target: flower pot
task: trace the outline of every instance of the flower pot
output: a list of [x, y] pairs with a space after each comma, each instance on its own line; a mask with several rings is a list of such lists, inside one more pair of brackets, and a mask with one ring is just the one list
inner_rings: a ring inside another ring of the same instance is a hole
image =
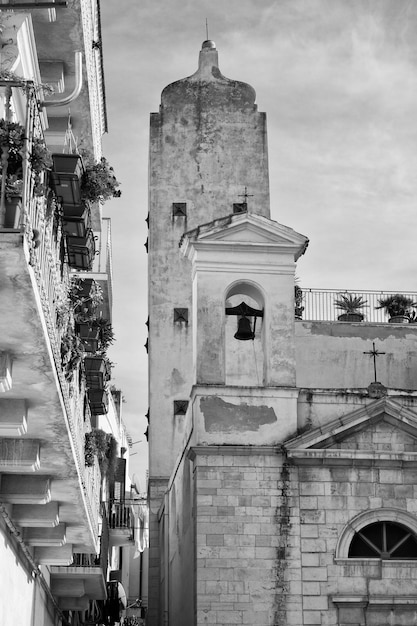
[[87, 209], [85, 203], [75, 204], [73, 205], [69, 204], [63, 205], [63, 215], [64, 219], [84, 219]]
[[80, 155], [76, 154], [65, 154], [55, 153], [52, 154], [53, 168], [54, 172], [76, 174], [78, 178], [81, 178], [84, 170], [82, 160]]
[[396, 315], [398, 316], [393, 316], [388, 319], [389, 323], [406, 324], [408, 324], [410, 321], [409, 317], [404, 315]]
[[359, 322], [363, 321], [363, 314], [359, 313], [345, 313], [338, 316], [338, 321], [351, 322]]
[[68, 236], [67, 239], [68, 261], [70, 267], [90, 271], [92, 267], [95, 254], [95, 241], [93, 233], [91, 229], [88, 229], [85, 237], [80, 237]]
[[83, 213], [79, 216], [67, 216], [64, 211], [63, 224], [63, 229], [66, 234], [70, 236], [77, 237], [87, 237], [87, 231], [91, 229], [91, 217], [89, 208], [84, 208]]
[[105, 358], [100, 356], [96, 357], [91, 356], [84, 359], [84, 367], [85, 369], [87, 386], [91, 389], [104, 389], [106, 383], [110, 380], [111, 372], [109, 361]]
[[65, 212], [65, 206], [70, 207], [76, 205], [81, 205], [81, 193], [80, 178], [75, 174], [51, 172], [50, 177], [50, 185], [64, 206], [64, 214]]
[[19, 229], [20, 225], [21, 208], [22, 204], [20, 196], [10, 196], [6, 198], [6, 208], [4, 222], [4, 228]]
[[98, 349], [98, 342], [100, 330], [94, 327], [90, 324], [86, 322], [76, 323], [76, 332], [80, 339], [86, 352], [95, 353]]
[[100, 415], [107, 414], [108, 410], [108, 395], [105, 390], [95, 389], [88, 389], [88, 397], [90, 408], [92, 415]]

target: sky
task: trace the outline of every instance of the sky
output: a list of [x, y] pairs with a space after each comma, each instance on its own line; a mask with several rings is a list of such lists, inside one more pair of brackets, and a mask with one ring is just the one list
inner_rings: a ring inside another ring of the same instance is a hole
[[296, 273], [301, 287], [360, 290], [417, 291], [416, 272], [413, 263], [417, 223], [417, 1], [405, 0], [101, 0], [102, 34], [109, 133], [103, 139], [103, 153], [113, 166], [122, 190], [122, 198], [106, 203], [104, 215], [112, 218], [114, 290], [113, 324], [117, 340], [109, 355], [114, 364], [115, 384], [124, 391], [123, 419], [135, 443], [131, 451], [131, 472], [136, 472], [142, 492], [146, 489], [147, 446], [144, 434], [147, 424], [147, 356], [144, 346], [147, 336], [147, 258], [144, 245], [146, 238], [149, 114], [158, 110], [161, 91], [169, 83], [192, 74], [197, 68], [199, 50], [206, 37], [206, 17], [210, 38], [217, 43], [220, 71], [229, 78], [246, 82], [256, 88], [258, 109], [267, 112], [271, 202], [271, 218], [307, 236], [311, 240], [305, 256], [299, 260]]

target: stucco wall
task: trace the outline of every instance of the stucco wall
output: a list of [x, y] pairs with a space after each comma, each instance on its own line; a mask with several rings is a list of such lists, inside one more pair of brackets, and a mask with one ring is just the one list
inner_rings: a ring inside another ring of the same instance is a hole
[[[258, 112], [254, 100], [254, 92], [249, 86], [222, 77], [217, 67], [217, 51], [208, 49], [202, 52], [200, 68], [209, 73], [196, 76], [190, 81], [185, 79], [168, 86], [163, 92], [160, 112], [151, 115], [150, 141], [149, 224], [149, 373], [152, 384], [150, 388], [150, 476], [169, 477], [181, 443], [181, 434], [174, 431], [173, 399], [188, 399], [192, 381], [192, 334], [191, 263], [180, 254], [178, 244], [184, 232], [233, 212], [233, 203], [242, 202], [245, 185], [253, 196], [248, 199], [248, 210], [269, 217], [269, 189], [267, 155], [266, 122], [265, 114]], [[189, 324], [173, 324], [174, 307], [188, 308]], [[172, 217], [173, 202], [187, 203], [187, 217]]]
[[0, 608], [0, 622], [1, 626], [41, 626], [54, 626], [54, 610], [39, 583], [21, 563], [19, 553], [19, 549], [13, 542], [3, 526], [0, 530], [0, 587], [1, 591]]
[[295, 328], [297, 387], [335, 389], [366, 388], [374, 379], [373, 359], [363, 352], [371, 351], [373, 341], [377, 350], [386, 353], [376, 357], [377, 380], [387, 387], [398, 389], [414, 389], [417, 378], [417, 325], [411, 324], [404, 325], [360, 323], [354, 324], [339, 322], [304, 322], [296, 321]]

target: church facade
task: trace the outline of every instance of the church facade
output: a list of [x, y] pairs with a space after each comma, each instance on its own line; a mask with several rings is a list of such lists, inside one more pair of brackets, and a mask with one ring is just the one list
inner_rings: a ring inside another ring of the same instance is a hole
[[225, 78], [220, 72], [214, 42], [205, 41], [202, 48], [197, 73], [164, 88], [159, 112], [151, 115], [149, 245], [150, 497], [150, 556], [148, 624], [177, 626], [243, 624], [266, 626], [372, 626], [416, 624], [417, 606], [417, 391], [417, 325], [366, 321], [351, 322], [310, 318], [295, 299], [295, 263], [307, 250], [308, 238], [270, 219], [266, 117], [256, 109], [254, 90], [248, 85]]

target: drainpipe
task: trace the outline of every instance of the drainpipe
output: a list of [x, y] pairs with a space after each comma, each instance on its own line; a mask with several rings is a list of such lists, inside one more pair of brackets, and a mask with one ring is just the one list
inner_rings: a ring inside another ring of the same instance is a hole
[[69, 104], [78, 97], [81, 91], [82, 85], [82, 52], [76, 50], [75, 55], [75, 86], [73, 92], [69, 95], [61, 99], [44, 101], [43, 104], [44, 107], [60, 106]]

